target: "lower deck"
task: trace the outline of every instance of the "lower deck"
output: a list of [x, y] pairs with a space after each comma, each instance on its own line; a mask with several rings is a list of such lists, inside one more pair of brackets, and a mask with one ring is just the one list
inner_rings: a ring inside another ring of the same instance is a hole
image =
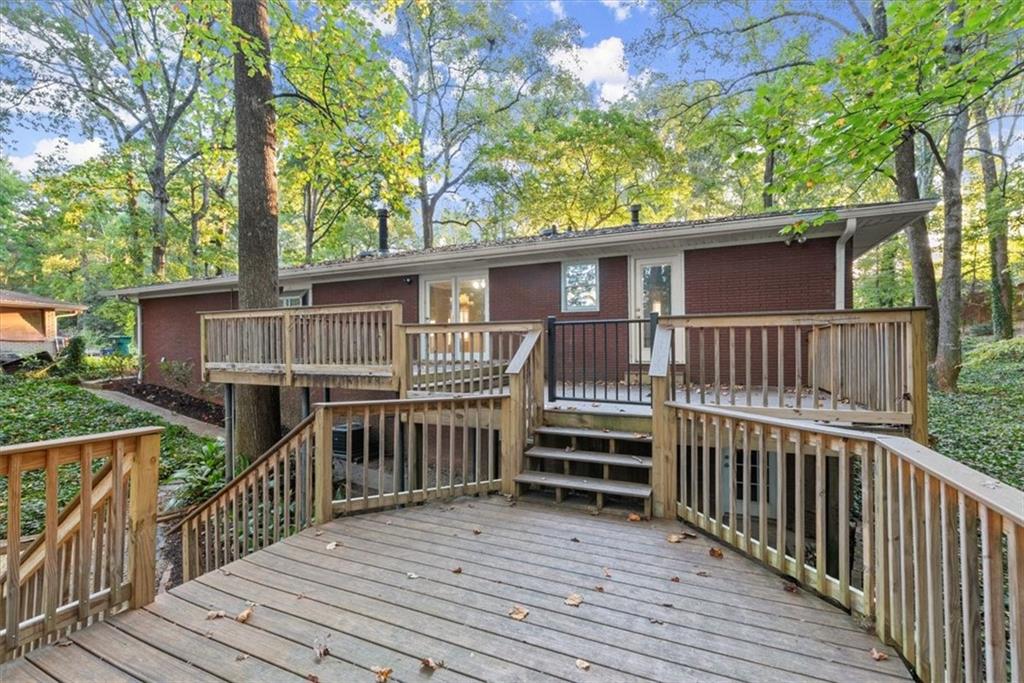
[[[487, 680], [678, 681], [911, 680], [899, 657], [844, 612], [802, 589], [793, 590], [777, 575], [727, 548], [719, 559], [709, 553], [717, 544], [700, 534], [669, 543], [668, 534], [682, 534], [686, 527], [674, 521], [631, 522], [610, 512], [598, 515], [493, 496], [345, 517], [305, 531], [162, 594], [146, 608], [120, 614], [0, 667], [0, 681], [238, 680], [295, 681], [373, 680], [375, 670], [392, 670], [390, 680]], [[252, 605], [253, 613], [243, 624], [231, 618]], [[888, 661], [875, 661], [872, 647], [889, 654]], [[517, 607], [528, 613], [521, 621], [509, 615]], [[573, 593], [583, 601], [575, 607], [566, 603]], [[439, 665], [434, 672], [422, 665], [426, 658]], [[207, 618], [222, 609], [226, 617]]]

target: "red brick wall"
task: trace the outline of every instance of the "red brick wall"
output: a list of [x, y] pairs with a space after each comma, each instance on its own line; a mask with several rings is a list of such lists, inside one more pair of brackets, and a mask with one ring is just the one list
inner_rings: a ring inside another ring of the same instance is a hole
[[236, 307], [237, 296], [231, 292], [155, 298], [141, 300], [142, 314], [142, 352], [144, 356], [143, 381], [182, 389], [164, 376], [160, 369], [160, 360], [191, 362], [193, 382], [191, 392], [198, 394], [201, 385], [200, 340], [200, 324], [198, 312], [232, 309]]
[[314, 305], [343, 304], [388, 301], [397, 300], [403, 303], [403, 322], [410, 323], [419, 322], [419, 285], [418, 276], [409, 276], [410, 284], [405, 282], [405, 276], [314, 284], [312, 288], [312, 301]]

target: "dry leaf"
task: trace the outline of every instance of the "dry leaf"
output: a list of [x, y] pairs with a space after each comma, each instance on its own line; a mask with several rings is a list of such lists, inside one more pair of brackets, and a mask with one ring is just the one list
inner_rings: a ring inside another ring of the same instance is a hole
[[570, 539], [572, 543], [573, 542], [576, 543], [580, 543], [580, 539], [576, 538], [578, 537], [574, 537]]
[[322, 535], [323, 533], [323, 531], [318, 529], [314, 533], [314, 535], [318, 537]]
[[575, 663], [576, 663], [577, 668], [583, 671], [588, 671], [592, 665], [586, 661], [581, 659], [577, 659]]
[[681, 531], [680, 534], [683, 539], [695, 539], [699, 536], [695, 533], [687, 531]]
[[480, 529], [478, 528], [474, 528], [473, 530], [473, 534], [475, 535], [479, 535], [482, 533]]
[[874, 648], [872, 648], [870, 652], [871, 657], [876, 661], [885, 661], [889, 659], [889, 656], [885, 653]]
[[250, 654], [240, 653], [235, 657], [235, 661], [243, 661], [249, 658]]
[[435, 660], [431, 658], [427, 657], [428, 658], [421, 658], [420, 663], [421, 668], [428, 670], [432, 672], [439, 668], [444, 668], [444, 660]]
[[249, 606], [235, 617], [236, 622], [245, 623], [250, 619], [253, 614], [254, 608], [253, 606]]
[[523, 607], [518, 605], [514, 605], [508, 612], [509, 616], [518, 621], [521, 621], [525, 620], [529, 613], [529, 611]]
[[564, 603], [569, 606], [576, 607], [583, 603], [584, 600], [582, 596], [577, 593], [572, 593], [564, 599]]
[[683, 539], [683, 535], [673, 533], [666, 536], [666, 540], [670, 543], [680, 543]]
[[676, 583], [680, 583], [681, 581], [680, 577], [678, 576], [675, 576], [671, 577], [670, 581]]
[[452, 569], [451, 570], [452, 573], [457, 574], [461, 574], [463, 571], [461, 567], [462, 566], [459, 566]]
[[707, 577], [711, 575], [706, 571], [700, 570], [702, 571], [697, 571], [696, 574], [697, 576], [706, 577]]
[[606, 578], [610, 578], [612, 575], [610, 571], [607, 567], [603, 567], [603, 573]]
[[67, 639], [60, 639], [54, 644], [58, 647], [68, 647], [72, 645], [72, 641], [71, 641]]
[[664, 622], [658, 619], [651, 617], [653, 618], [649, 618], [649, 622], [656, 625], [662, 625], [665, 623]]
[[412, 579], [416, 579], [421, 578], [416, 574], [412, 572], [407, 572], [407, 578]]
[[327, 551], [328, 550], [333, 550], [337, 548], [339, 542], [333, 541], [325, 545]]
[[711, 547], [709, 550], [709, 555], [716, 559], [721, 559], [725, 556], [722, 550], [716, 547]]
[[329, 632], [322, 639], [319, 637], [314, 638], [313, 645], [313, 649], [316, 662], [320, 662], [325, 656], [329, 655], [330, 651], [326, 641], [330, 636]]
[[786, 592], [793, 593], [798, 593], [798, 586], [794, 583], [788, 582], [784, 582], [783, 588]]
[[212, 610], [207, 613], [206, 618], [208, 620], [223, 618], [227, 616], [225, 610]]
[[387, 683], [389, 680], [393, 670], [391, 667], [385, 667], [375, 666], [370, 669], [376, 676], [376, 683]]
[[630, 512], [628, 515], [627, 520], [631, 522], [637, 522], [641, 521], [641, 519], [640, 515], [634, 512]]
[[311, 683], [319, 683], [319, 679], [317, 675], [312, 673], [308, 673], [306, 677], [307, 681]]
[[594, 590], [597, 592], [603, 593], [605, 589], [604, 588], [603, 586], [599, 585], [598, 585], [594, 587]]

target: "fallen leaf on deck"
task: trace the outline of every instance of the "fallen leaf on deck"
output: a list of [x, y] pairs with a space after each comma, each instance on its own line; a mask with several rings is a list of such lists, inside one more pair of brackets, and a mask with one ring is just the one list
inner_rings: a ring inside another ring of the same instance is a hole
[[240, 653], [235, 657], [235, 661], [243, 661], [249, 658], [250, 654]]
[[666, 536], [666, 540], [670, 543], [680, 543], [683, 539], [683, 535], [673, 533]]
[[695, 533], [686, 531], [682, 531], [680, 535], [681, 535], [683, 539], [695, 539], [699, 536]]
[[518, 621], [521, 621], [525, 620], [529, 613], [529, 611], [523, 607], [518, 605], [514, 605], [508, 612], [509, 616]]
[[788, 582], [783, 583], [783, 589], [787, 592], [794, 593], [798, 593], [798, 586], [794, 583]]
[[870, 652], [871, 657], [876, 661], [885, 661], [889, 659], [889, 657], [886, 653], [879, 651], [875, 648], [872, 648]]
[[304, 594], [305, 593], [300, 593], [296, 595], [296, 599], [299, 600], [303, 599], [305, 597]]
[[420, 576], [412, 572], [407, 572], [407, 578], [412, 579], [416, 579], [420, 578]]
[[65, 639], [60, 639], [54, 644], [58, 647], [68, 647], [72, 645], [72, 641]]
[[706, 571], [701, 570], [703, 571], [697, 571], [696, 574], [697, 576], [706, 577], [710, 576], [710, 574]]
[[649, 622], [653, 624], [659, 625], [663, 625], [665, 623], [662, 621], [657, 619], [652, 617], [653, 618], [649, 618]]
[[314, 533], [314, 535], [318, 537], [322, 535], [323, 533], [323, 531], [318, 529]]
[[576, 538], [578, 537], [574, 537], [570, 539], [572, 543], [573, 542], [576, 543], [580, 543], [580, 539]]
[[387, 683], [389, 680], [392, 673], [393, 669], [389, 667], [374, 666], [370, 669], [376, 676], [376, 683]]
[[612, 575], [610, 571], [607, 567], [604, 567], [603, 570], [604, 576], [609, 579]]
[[309, 673], [311, 674], [307, 674], [306, 679], [311, 683], [319, 683], [319, 677], [315, 674]]
[[474, 528], [473, 530], [473, 534], [475, 535], [479, 535], [482, 533], [480, 529], [478, 528]]
[[428, 658], [421, 658], [420, 663], [421, 668], [428, 670], [432, 672], [439, 668], [444, 668], [444, 660], [435, 660], [431, 658], [427, 657]]
[[333, 550], [337, 548], [339, 542], [333, 541], [325, 545], [326, 550]]
[[709, 550], [709, 555], [716, 559], [721, 559], [725, 556], [722, 550], [716, 547], [711, 547]]
[[634, 512], [630, 512], [627, 517], [627, 520], [631, 522], [637, 522], [641, 521], [640, 515]]
[[577, 659], [575, 663], [578, 669], [584, 671], [588, 671], [592, 665], [586, 661], [581, 659]]
[[250, 619], [253, 614], [254, 608], [253, 606], [249, 606], [235, 617], [236, 622], [245, 623]]
[[461, 567], [462, 566], [459, 566], [452, 569], [451, 570], [452, 573], [457, 574], [461, 574], [463, 571]]
[[605, 589], [604, 588], [603, 586], [599, 585], [598, 585], [594, 587], [594, 589], [595, 591], [603, 593]]
[[582, 604], [584, 600], [582, 596], [576, 593], [573, 593], [565, 598], [564, 603], [569, 606], [577, 607]]
[[314, 638], [313, 645], [313, 649], [316, 662], [320, 662], [325, 656], [329, 655], [330, 651], [326, 641], [331, 636], [328, 632], [323, 638], [319, 637]]
[[670, 578], [670, 581], [676, 583], [680, 583], [681, 581], [680, 577], [678, 576], [674, 576]]
[[212, 610], [207, 613], [206, 618], [208, 620], [222, 618], [226, 617], [226, 612], [223, 610]]

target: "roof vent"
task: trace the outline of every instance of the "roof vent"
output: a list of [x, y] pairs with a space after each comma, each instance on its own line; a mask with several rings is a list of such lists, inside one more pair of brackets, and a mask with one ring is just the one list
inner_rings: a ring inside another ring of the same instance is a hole
[[549, 227], [541, 230], [540, 235], [544, 237], [552, 237], [558, 235], [558, 230], [556, 225], [553, 224]]
[[640, 216], [641, 204], [632, 204], [630, 207], [631, 220], [631, 224], [635, 226], [640, 225]]
[[380, 253], [384, 253], [388, 252], [389, 246], [389, 239], [388, 219], [389, 213], [386, 208], [381, 208], [377, 210], [378, 226], [378, 241], [379, 239], [378, 249]]

